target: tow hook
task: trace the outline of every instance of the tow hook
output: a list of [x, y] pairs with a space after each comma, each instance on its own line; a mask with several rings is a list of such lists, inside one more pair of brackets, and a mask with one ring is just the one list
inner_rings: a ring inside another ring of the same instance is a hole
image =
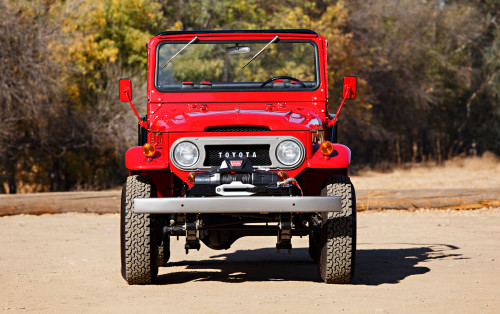
[[291, 242], [292, 235], [291, 231], [293, 227], [293, 224], [291, 220], [291, 215], [286, 215], [289, 217], [286, 217], [287, 221], [283, 221], [284, 219], [280, 215], [280, 221], [279, 226], [278, 237], [276, 246], [277, 250], [277, 254], [280, 254], [280, 249], [286, 249], [288, 250], [288, 254], [291, 254], [291, 251], [292, 247]]
[[185, 224], [186, 236], [186, 242], [185, 246], [186, 254], [188, 254], [190, 249], [194, 249], [198, 250], [200, 249], [198, 223], [199, 220], [197, 218], [196, 222], [191, 223], [187, 223]]

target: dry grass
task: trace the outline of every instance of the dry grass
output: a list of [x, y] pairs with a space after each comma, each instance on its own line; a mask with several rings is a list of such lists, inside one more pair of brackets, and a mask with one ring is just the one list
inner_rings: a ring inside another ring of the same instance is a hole
[[492, 153], [485, 153], [482, 157], [466, 158], [458, 158], [448, 161], [442, 166], [437, 166], [431, 163], [413, 165], [406, 169], [395, 169], [391, 172], [387, 173], [382, 173], [374, 171], [362, 171], [351, 178], [356, 188], [365, 190], [376, 189], [423, 189], [446, 188], [481, 188], [500, 187], [500, 159]]

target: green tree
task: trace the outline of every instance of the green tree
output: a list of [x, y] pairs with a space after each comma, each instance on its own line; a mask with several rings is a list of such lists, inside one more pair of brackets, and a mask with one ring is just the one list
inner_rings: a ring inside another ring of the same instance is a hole
[[354, 34], [354, 39], [364, 62], [361, 72], [370, 87], [368, 98], [373, 104], [373, 126], [384, 131], [378, 147], [391, 147], [384, 151], [395, 152], [391, 157], [382, 151], [367, 155], [372, 161], [376, 158], [389, 159], [399, 162], [423, 160], [430, 157], [440, 160], [449, 150], [454, 151], [460, 113], [463, 109], [463, 99], [471, 87], [471, 78], [475, 72], [471, 54], [476, 40], [481, 32], [480, 16], [474, 6], [462, 4], [426, 1], [391, 1], [374, 0], [349, 2], [349, 8], [352, 12], [349, 26]]
[[500, 155], [500, 51], [500, 29], [498, 25], [498, 20], [500, 17], [500, 0], [491, 0], [489, 1], [473, 1], [483, 17], [483, 32], [476, 42], [474, 58], [475, 58], [475, 66], [478, 70], [476, 75], [473, 80], [472, 87], [470, 93], [465, 102], [465, 108], [462, 121], [459, 127], [460, 134], [463, 139], [461, 142], [463, 147], [470, 147], [471, 143], [477, 144], [479, 151], [490, 150]]
[[[5, 92], [0, 93], [1, 113], [8, 120], [0, 135], [0, 177], [9, 182], [9, 192], [16, 192], [16, 181], [39, 191], [78, 188], [106, 188], [120, 182], [123, 167], [122, 156], [126, 146], [130, 146], [135, 123], [128, 109], [118, 104], [116, 85], [117, 79], [123, 75], [135, 77], [138, 84], [144, 83], [146, 56], [145, 43], [158, 28], [157, 24], [161, 17], [158, 4], [154, 2], [134, 0], [111, 0], [102, 2], [69, 0], [65, 1], [47, 1], [1, 0], [0, 5], [0, 20], [2, 49], [0, 50], [2, 73], [0, 84]], [[132, 126], [129, 130], [122, 130], [124, 124]]]

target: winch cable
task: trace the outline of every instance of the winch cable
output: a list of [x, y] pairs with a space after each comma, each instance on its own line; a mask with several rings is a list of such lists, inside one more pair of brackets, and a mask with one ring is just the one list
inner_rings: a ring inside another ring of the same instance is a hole
[[289, 178], [282, 182], [278, 182], [277, 185], [277, 186], [281, 187], [285, 186], [289, 184], [291, 184], [295, 186], [300, 190], [301, 194], [301, 196], [305, 196], [303, 194], [303, 192], [300, 186], [295, 178]]

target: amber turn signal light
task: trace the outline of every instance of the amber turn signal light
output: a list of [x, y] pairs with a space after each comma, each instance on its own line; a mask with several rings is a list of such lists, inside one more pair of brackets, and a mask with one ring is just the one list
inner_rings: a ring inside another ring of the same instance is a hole
[[279, 182], [283, 182], [289, 178], [289, 175], [284, 171], [280, 171], [279, 173], [278, 171], [278, 176]]
[[156, 149], [154, 145], [150, 143], [147, 143], [143, 145], [142, 150], [143, 153], [146, 157], [150, 158], [155, 155]]
[[187, 182], [190, 184], [194, 184], [195, 182], [195, 174], [196, 173], [192, 172], [188, 174], [187, 178]]
[[319, 148], [322, 154], [326, 156], [327, 156], [333, 153], [334, 149], [334, 147], [332, 143], [328, 141], [324, 141], [326, 142], [321, 143], [320, 148]]

